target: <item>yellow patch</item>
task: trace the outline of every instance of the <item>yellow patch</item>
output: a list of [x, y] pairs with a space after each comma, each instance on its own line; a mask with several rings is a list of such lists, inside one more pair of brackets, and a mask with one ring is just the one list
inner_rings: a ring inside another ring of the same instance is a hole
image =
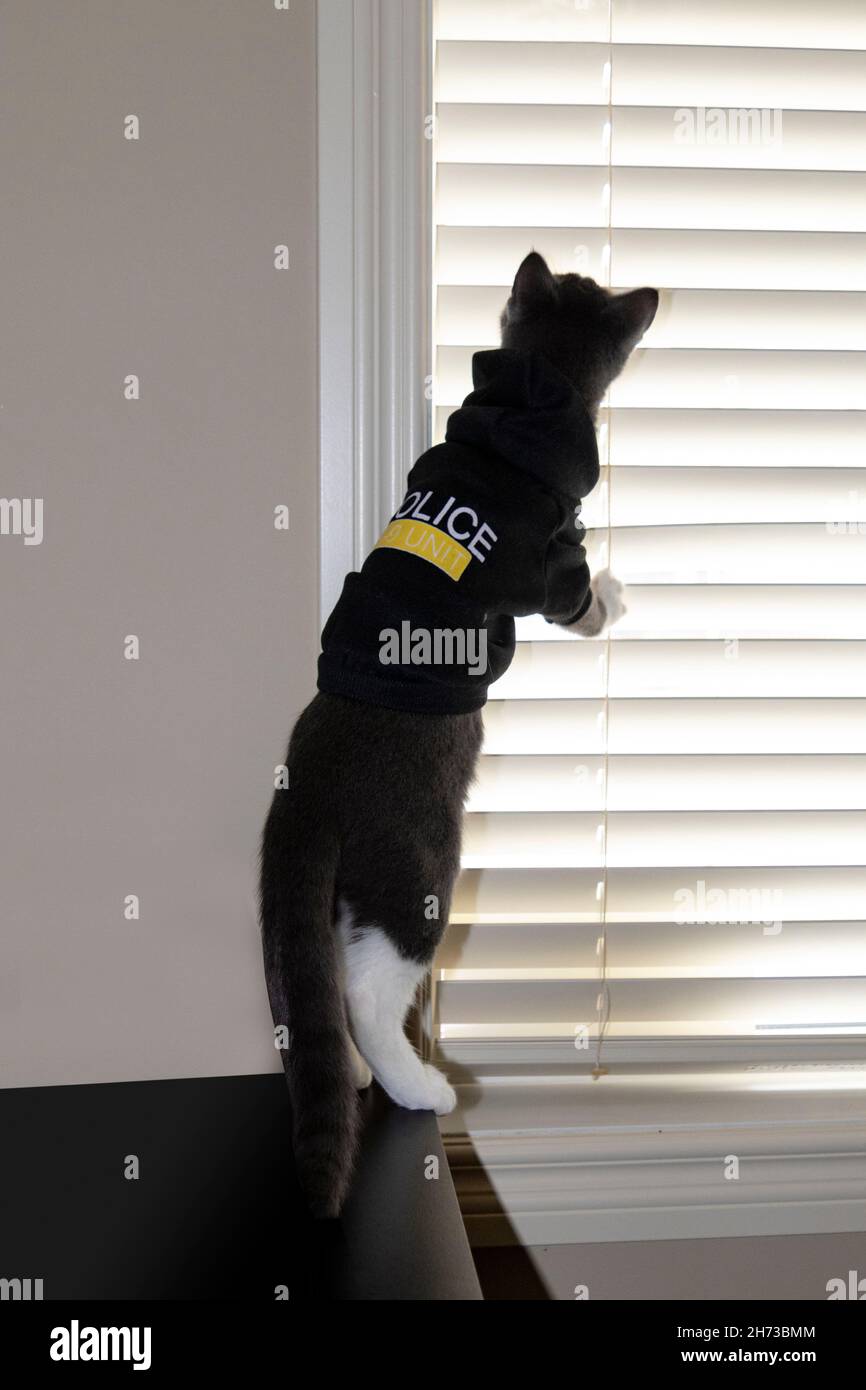
[[455, 581], [459, 579], [472, 558], [470, 552], [458, 542], [437, 527], [419, 521], [406, 518], [391, 522], [373, 548], [393, 548], [409, 553], [415, 554], [438, 567]]

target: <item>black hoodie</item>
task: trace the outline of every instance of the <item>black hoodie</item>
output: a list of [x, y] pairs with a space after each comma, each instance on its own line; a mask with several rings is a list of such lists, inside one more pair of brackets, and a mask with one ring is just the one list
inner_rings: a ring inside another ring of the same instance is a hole
[[473, 355], [473, 391], [448, 420], [445, 442], [426, 451], [409, 471], [407, 495], [359, 573], [351, 572], [323, 631], [318, 677], [319, 690], [394, 709], [431, 714], [466, 713], [484, 705], [489, 685], [503, 674], [515, 653], [514, 617], [541, 612], [550, 622], [569, 623], [582, 616], [591, 603], [590, 577], [582, 542], [586, 532], [579, 520], [580, 503], [598, 481], [599, 465], [594, 425], [580, 397], [564, 376], [538, 354], [499, 349]]

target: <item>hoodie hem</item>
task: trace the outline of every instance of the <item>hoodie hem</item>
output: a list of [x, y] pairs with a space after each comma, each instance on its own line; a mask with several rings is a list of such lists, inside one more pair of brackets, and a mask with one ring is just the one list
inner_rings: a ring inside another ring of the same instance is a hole
[[320, 657], [317, 687], [321, 692], [403, 712], [432, 715], [462, 714], [471, 713], [481, 709], [487, 701], [487, 688], [478, 691], [449, 688], [424, 682], [405, 682], [391, 677], [383, 678], [344, 669], [332, 672]]

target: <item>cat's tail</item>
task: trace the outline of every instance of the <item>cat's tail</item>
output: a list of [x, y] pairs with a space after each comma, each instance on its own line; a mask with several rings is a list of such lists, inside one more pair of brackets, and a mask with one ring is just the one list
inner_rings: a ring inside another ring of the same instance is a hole
[[350, 1057], [334, 912], [338, 844], [336, 834], [323, 827], [302, 826], [285, 792], [277, 792], [264, 828], [261, 851], [260, 908], [265, 971], [275, 1029], [275, 1044], [280, 1047], [289, 1088], [293, 1117], [293, 1144], [298, 1177], [313, 1216], [336, 1217], [342, 1208], [354, 1166], [358, 1129], [358, 1104]]

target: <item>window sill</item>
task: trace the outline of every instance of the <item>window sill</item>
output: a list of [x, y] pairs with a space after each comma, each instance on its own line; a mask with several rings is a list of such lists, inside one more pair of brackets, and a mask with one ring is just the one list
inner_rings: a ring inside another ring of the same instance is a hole
[[459, 1087], [460, 1106], [443, 1124], [445, 1146], [472, 1245], [549, 1244], [866, 1230], [866, 1067], [849, 1063], [798, 1065], [773, 1063], [730, 1069], [691, 1066], [667, 1071], [619, 1067], [598, 1081], [572, 1074], [486, 1078]]

